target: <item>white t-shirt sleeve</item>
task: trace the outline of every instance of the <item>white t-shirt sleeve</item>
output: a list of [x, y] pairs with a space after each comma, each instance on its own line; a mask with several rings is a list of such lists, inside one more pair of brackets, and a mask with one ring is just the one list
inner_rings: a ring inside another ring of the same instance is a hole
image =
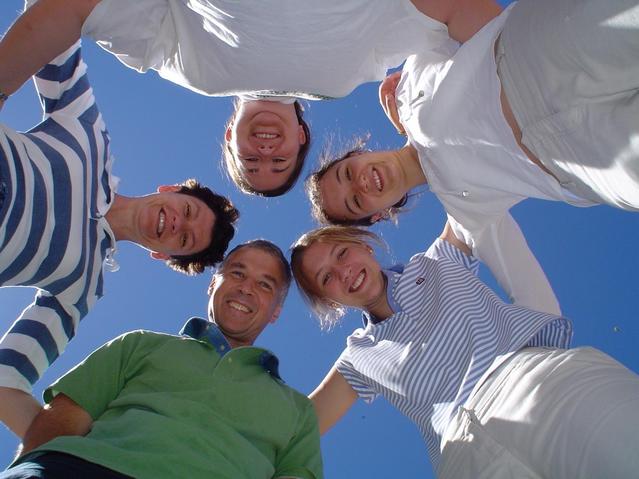
[[463, 225], [456, 222], [450, 222], [453, 230], [458, 238], [470, 246], [474, 255], [485, 264], [514, 304], [538, 311], [559, 315], [561, 314], [559, 303], [543, 270], [529, 247], [523, 234], [516, 222], [508, 212], [500, 218], [487, 225], [479, 232], [472, 232], [465, 229]]

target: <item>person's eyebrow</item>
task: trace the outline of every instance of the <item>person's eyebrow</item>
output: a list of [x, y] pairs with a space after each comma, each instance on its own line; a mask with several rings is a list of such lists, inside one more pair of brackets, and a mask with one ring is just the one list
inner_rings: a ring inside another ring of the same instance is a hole
[[340, 166], [341, 165], [337, 165], [335, 169], [336, 173], [336, 177], [338, 184], [341, 184], [341, 180], [339, 172]]
[[273, 173], [282, 173], [286, 171], [292, 166], [293, 162], [289, 162], [289, 163], [286, 167], [282, 169], [278, 169], [274, 168], [271, 170]]
[[357, 214], [351, 207], [348, 202], [348, 200], [346, 196], [344, 198], [344, 203], [346, 208], [352, 215], [357, 216]]
[[264, 274], [264, 278], [268, 280], [268, 281], [272, 283], [272, 287], [275, 288], [278, 286], [278, 282], [277, 282], [276, 278], [271, 275], [267, 274]]
[[[320, 276], [324, 268], [320, 268], [316, 274], [314, 278], [315, 283], [321, 285], [321, 282], [320, 282], [318, 277]], [[336, 244], [334, 244], [329, 253], [328, 257], [330, 258], [333, 256], [334, 252], [338, 245]]]
[[238, 268], [239, 269], [246, 270], [247, 268], [245, 264], [240, 262], [233, 262], [229, 264], [228, 263], [228, 267]]

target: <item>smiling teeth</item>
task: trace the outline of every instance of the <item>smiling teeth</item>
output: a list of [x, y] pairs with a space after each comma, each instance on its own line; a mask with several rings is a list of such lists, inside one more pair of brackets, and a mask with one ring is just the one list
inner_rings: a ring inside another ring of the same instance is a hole
[[373, 179], [374, 181], [378, 191], [382, 191], [382, 185], [381, 180], [377, 171], [375, 170], [374, 169], [372, 173]]
[[165, 221], [165, 213], [161, 211], [160, 210], [159, 219], [157, 230], [157, 235], [160, 237], [164, 229]]
[[363, 281], [365, 276], [365, 272], [363, 270], [358, 276], [355, 281], [351, 286], [351, 291], [355, 291], [356, 290], [360, 287]]
[[250, 309], [244, 305], [243, 304], [232, 301], [230, 303], [229, 301], [229, 306], [232, 308], [245, 313], [249, 313], [250, 311]]
[[260, 139], [275, 139], [279, 136], [277, 134], [267, 133], [256, 133], [255, 136]]

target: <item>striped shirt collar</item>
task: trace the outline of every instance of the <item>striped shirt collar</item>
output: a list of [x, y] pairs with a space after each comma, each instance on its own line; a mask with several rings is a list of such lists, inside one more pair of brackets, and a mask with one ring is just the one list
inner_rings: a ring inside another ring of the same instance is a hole
[[[394, 291], [404, 269], [404, 264], [396, 264], [387, 269], [381, 270], [386, 279], [386, 294], [389, 305], [394, 314], [402, 310], [394, 298]], [[362, 316], [363, 326], [366, 328], [369, 323], [376, 324], [381, 322], [374, 319], [371, 316], [367, 311], [363, 311]]]
[[[180, 331], [180, 335], [187, 336], [206, 343], [213, 347], [220, 356], [222, 357], [232, 349], [228, 341], [216, 324], [201, 318], [193, 317], [187, 321]], [[263, 369], [273, 377], [283, 382], [282, 378], [279, 374], [279, 361], [277, 357], [269, 351], [264, 350], [259, 357], [259, 362]]]

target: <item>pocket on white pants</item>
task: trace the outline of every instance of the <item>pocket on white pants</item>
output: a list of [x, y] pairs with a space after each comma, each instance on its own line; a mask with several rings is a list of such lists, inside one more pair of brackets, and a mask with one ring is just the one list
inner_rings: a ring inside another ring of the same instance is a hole
[[442, 454], [437, 473], [438, 479], [543, 479], [540, 475], [536, 473], [507, 448], [501, 444], [487, 432], [475, 415], [474, 411], [460, 406], [457, 413], [447, 428], [442, 441]]

